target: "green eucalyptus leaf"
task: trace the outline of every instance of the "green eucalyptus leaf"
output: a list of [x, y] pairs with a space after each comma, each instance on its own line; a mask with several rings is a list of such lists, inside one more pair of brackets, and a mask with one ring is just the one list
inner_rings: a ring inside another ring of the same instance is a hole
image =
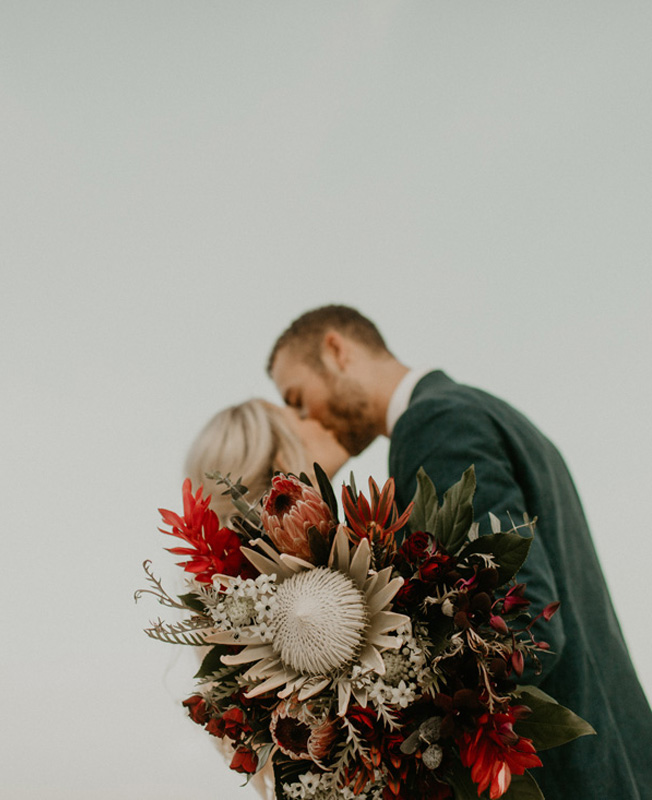
[[408, 522], [411, 532], [421, 531], [434, 532], [434, 529], [439, 506], [437, 494], [434, 484], [423, 468], [420, 467], [417, 473], [417, 489], [413, 499], [414, 505]]
[[473, 521], [473, 498], [476, 486], [475, 470], [473, 465], [464, 472], [461, 479], [447, 490], [444, 496], [442, 504], [437, 515], [435, 528], [432, 532], [436, 538], [449, 553], [456, 553], [466, 540]]
[[420, 734], [418, 728], [404, 740], [400, 746], [401, 752], [405, 754], [410, 755], [414, 754], [417, 750], [420, 742]]
[[221, 655], [226, 655], [229, 651], [227, 646], [219, 644], [212, 647], [203, 660], [199, 670], [194, 677], [198, 679], [206, 677], [218, 671], [224, 667], [224, 665], [221, 660]]
[[532, 538], [521, 536], [515, 533], [495, 533], [481, 536], [463, 548], [460, 554], [460, 560], [476, 553], [492, 555], [496, 562], [499, 573], [499, 585], [505, 584], [515, 576], [525, 561], [532, 543]]
[[596, 734], [592, 726], [569, 709], [561, 705], [548, 695], [536, 687], [532, 686], [518, 687], [516, 694], [520, 702], [527, 706], [532, 710], [531, 714], [515, 723], [514, 728], [519, 735], [532, 740], [537, 750], [543, 750], [562, 745], [582, 736]]
[[257, 769], [256, 772], [260, 772], [266, 764], [274, 747], [274, 742], [268, 743], [259, 748], [256, 752], [258, 757]]

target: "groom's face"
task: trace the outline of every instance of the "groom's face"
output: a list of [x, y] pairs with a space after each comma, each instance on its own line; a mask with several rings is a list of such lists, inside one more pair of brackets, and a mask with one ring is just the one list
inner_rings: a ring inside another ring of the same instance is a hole
[[370, 414], [370, 403], [360, 383], [353, 377], [326, 364], [323, 370], [318, 371], [302, 361], [301, 356], [286, 347], [277, 353], [271, 373], [273, 379], [287, 405], [297, 410], [300, 416], [317, 420], [326, 428], [332, 432], [339, 443], [353, 456], [363, 451], [376, 437], [378, 432]]

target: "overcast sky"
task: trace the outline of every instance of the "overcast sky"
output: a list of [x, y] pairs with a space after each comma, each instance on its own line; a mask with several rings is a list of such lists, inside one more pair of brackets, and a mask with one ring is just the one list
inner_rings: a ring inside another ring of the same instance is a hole
[[[192, 692], [192, 655], [146, 639], [141, 628], [163, 611], [154, 601], [132, 602], [145, 557], [173, 585], [178, 573], [158, 531], [158, 506], [179, 509], [183, 457], [197, 431], [220, 408], [254, 395], [277, 399], [263, 368], [270, 345], [291, 319], [306, 309], [329, 302], [354, 304], [376, 321], [397, 356], [410, 365], [431, 365], [511, 401], [558, 444], [576, 479], [625, 634], [647, 694], [652, 696], [652, 649], [649, 642], [651, 380], [650, 376], [652, 7], [644, 2], [333, 0], [327, 2], [3, 0], [0, 4], [0, 190], [3, 200], [1, 333], [2, 395], [3, 578], [2, 717], [3, 787], [12, 800], [223, 800], [240, 781], [215, 754], [210, 738], [188, 720], [177, 701]], [[359, 482], [386, 476], [386, 442], [379, 441], [353, 465]]]

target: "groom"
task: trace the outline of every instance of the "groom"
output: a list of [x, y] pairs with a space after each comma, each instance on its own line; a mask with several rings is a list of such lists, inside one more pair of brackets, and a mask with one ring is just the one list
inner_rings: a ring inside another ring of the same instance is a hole
[[398, 507], [404, 507], [414, 496], [418, 468], [423, 466], [441, 495], [474, 463], [478, 485], [474, 500], [475, 517], [481, 523], [481, 533], [489, 532], [488, 511], [497, 515], [510, 528], [506, 513], [518, 524], [525, 512], [539, 520], [529, 556], [519, 575], [536, 615], [549, 601], [561, 600], [561, 610], [534, 635], [550, 643], [551, 653], [542, 653], [543, 671], [537, 676], [528, 673], [524, 679], [538, 686], [591, 723], [598, 733], [541, 754], [545, 769], [534, 774], [548, 800], [652, 800], [652, 714], [629, 657], [573, 481], [558, 451], [533, 424], [506, 403], [482, 391], [455, 383], [443, 371], [412, 371], [392, 355], [374, 324], [354, 309], [343, 306], [327, 306], [302, 314], [278, 339], [269, 357], [268, 370], [287, 404], [329, 428], [353, 456], [365, 449], [379, 434], [390, 437], [389, 472], [395, 478]]

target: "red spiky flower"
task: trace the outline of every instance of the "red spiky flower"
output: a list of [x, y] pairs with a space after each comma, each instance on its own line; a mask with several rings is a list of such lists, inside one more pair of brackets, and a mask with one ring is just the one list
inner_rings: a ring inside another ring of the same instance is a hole
[[395, 500], [395, 484], [392, 478], [387, 479], [381, 491], [371, 476], [369, 482], [370, 503], [361, 492], [357, 496], [351, 486], [344, 485], [342, 499], [344, 511], [347, 519], [349, 536], [355, 543], [364, 538], [368, 539], [374, 550], [383, 553], [383, 563], [396, 552], [395, 534], [404, 527], [410, 516], [414, 504], [410, 503], [404, 512], [399, 516]]
[[521, 716], [530, 712], [525, 706], [511, 706], [504, 712], [494, 714], [484, 713], [476, 719], [476, 729], [471, 732], [465, 731], [458, 742], [462, 764], [467, 767], [471, 767], [471, 778], [477, 784], [478, 797], [489, 787], [491, 800], [495, 800], [503, 795], [509, 787], [512, 775], [522, 775], [526, 769], [542, 765], [531, 740], [519, 736], [513, 729], [514, 722]]
[[188, 543], [189, 547], [168, 548], [168, 551], [176, 555], [191, 556], [187, 562], [177, 562], [200, 583], [211, 583], [213, 575], [218, 574], [251, 576], [255, 574], [252, 567], [242, 554], [238, 535], [229, 528], [221, 527], [217, 515], [209, 506], [211, 496], [202, 497], [203, 489], [202, 485], [193, 496], [191, 480], [185, 479], [182, 491], [184, 512], [182, 516], [165, 509], [159, 509], [163, 522], [172, 527], [171, 531], [159, 529], [163, 533], [181, 538]]

